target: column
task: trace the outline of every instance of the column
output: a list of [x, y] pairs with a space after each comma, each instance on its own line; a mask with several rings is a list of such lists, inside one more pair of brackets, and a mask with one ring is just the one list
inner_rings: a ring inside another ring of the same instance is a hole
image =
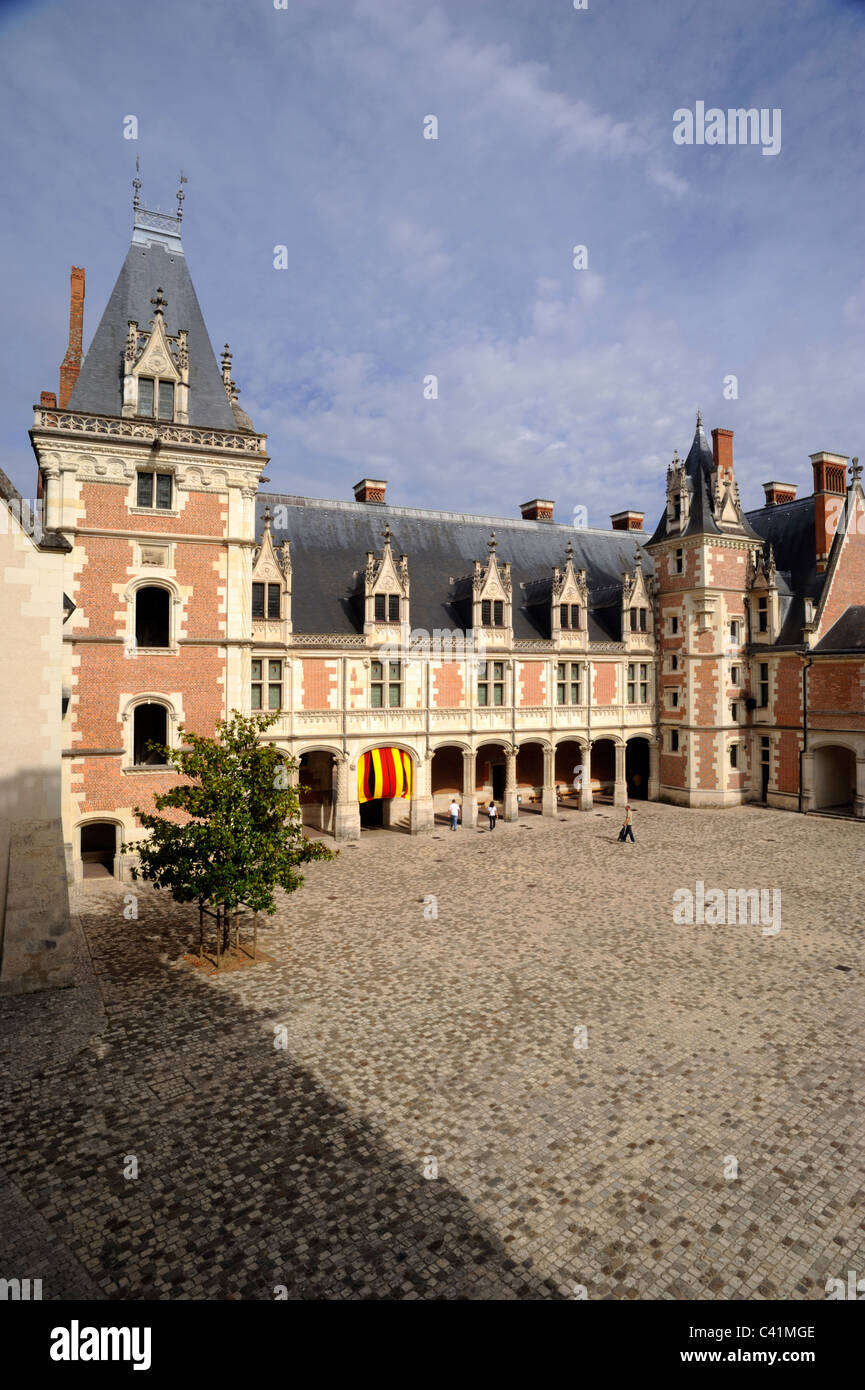
[[473, 750], [463, 750], [463, 781], [462, 804], [462, 825], [468, 828], [475, 828], [477, 823], [476, 764], [475, 754]]
[[865, 817], [865, 754], [856, 756], [856, 782], [854, 806], [854, 814], [858, 817]]
[[593, 798], [591, 784], [591, 742], [587, 739], [583, 747], [583, 771], [579, 802], [579, 810], [584, 811], [591, 811], [593, 807]]
[[627, 787], [625, 767], [626, 749], [624, 742], [616, 742], [615, 747], [615, 767], [614, 806], [624, 806], [627, 801]]
[[360, 839], [360, 814], [357, 789], [356, 769], [352, 769], [349, 756], [344, 754], [334, 759], [335, 773], [335, 797], [333, 830], [335, 839], [342, 842]]
[[[802, 754], [802, 808], [804, 812], [814, 809], [814, 777], [813, 752], [809, 751]], [[762, 777], [761, 765], [759, 760], [760, 750], [759, 736], [754, 740], [758, 760], [753, 764], [757, 779]], [[759, 790], [760, 783], [758, 779], [756, 786]]]
[[658, 738], [649, 740], [649, 756], [650, 762], [649, 771], [648, 800], [659, 800], [659, 764], [660, 744]]
[[428, 750], [424, 755], [419, 755], [414, 759], [412, 796], [410, 803], [410, 834], [429, 833], [434, 827], [434, 803], [431, 791], [431, 775], [432, 751]]
[[503, 815], [504, 821], [517, 821], [519, 813], [518, 809], [516, 785], [516, 764], [517, 752], [515, 748], [507, 748], [506, 753], [506, 774]]
[[558, 812], [554, 773], [554, 749], [544, 747], [543, 782], [541, 800], [542, 816], [555, 816]]

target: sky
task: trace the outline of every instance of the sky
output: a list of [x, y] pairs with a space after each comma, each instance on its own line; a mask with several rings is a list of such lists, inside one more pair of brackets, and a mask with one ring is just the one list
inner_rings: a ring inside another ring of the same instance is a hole
[[[653, 528], [663, 506], [666, 465], [690, 446], [698, 406], [707, 428], [731, 428], [742, 503], [758, 507], [769, 478], [812, 488], [809, 453], [865, 454], [862, 383], [865, 318], [862, 109], [865, 66], [865, 4], [860, 0], [650, 0], [480, 0], [147, 0], [0, 0], [0, 121], [3, 167], [4, 337], [0, 378], [0, 464], [26, 497], [33, 496], [35, 466], [27, 435], [41, 390], [56, 390], [67, 338], [69, 266], [86, 267], [85, 350], [128, 250], [135, 157], [140, 156], [143, 202], [173, 210], [180, 168], [186, 172], [183, 244], [215, 351], [229, 341], [242, 405], [268, 439], [270, 490], [350, 500], [358, 478], [385, 478], [390, 503], [512, 517], [532, 497], [554, 499], [557, 519], [607, 527], [610, 513], [633, 506]], [[706, 108], [781, 111], [777, 154], [752, 144], [676, 144], [674, 112]], [[287, 268], [274, 267], [276, 246], [287, 247]]]

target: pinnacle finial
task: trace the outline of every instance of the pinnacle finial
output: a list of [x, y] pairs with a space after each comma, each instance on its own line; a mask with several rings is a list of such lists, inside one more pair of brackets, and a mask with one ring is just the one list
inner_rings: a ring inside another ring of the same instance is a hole
[[182, 203], [186, 196], [183, 191], [183, 184], [189, 182], [181, 169], [179, 180], [179, 186], [177, 194], [177, 218], [180, 222], [183, 216]]
[[162, 288], [158, 287], [155, 297], [150, 301], [154, 308], [156, 316], [162, 316], [167, 305], [167, 301], [164, 296]]
[[497, 546], [497, 541], [495, 532], [493, 529], [490, 534], [490, 538], [488, 542], [488, 549], [491, 555], [495, 553]]
[[392, 533], [388, 522], [386, 521], [383, 531], [381, 533], [386, 546], [390, 545], [392, 537]]
[[265, 530], [269, 530], [271, 523], [271, 512], [268, 503], [265, 507], [263, 515], [263, 521]]
[[850, 472], [853, 479], [858, 480], [862, 473], [864, 467], [860, 464], [858, 456], [854, 456], [851, 462]]
[[701, 429], [703, 424], [702, 419], [702, 414], [700, 408], [697, 408], [696, 423], [697, 429]]
[[572, 542], [568, 540], [565, 551], [566, 555], [566, 561], [571, 562], [573, 558], [574, 551]]
[[678, 467], [680, 461], [677, 449], [674, 449], [674, 452], [672, 462], [672, 467]]
[[142, 185], [140, 178], [140, 157], [136, 154], [136, 173], [132, 183], [134, 191], [133, 202], [133, 209], [137, 211], [140, 206], [140, 190]]

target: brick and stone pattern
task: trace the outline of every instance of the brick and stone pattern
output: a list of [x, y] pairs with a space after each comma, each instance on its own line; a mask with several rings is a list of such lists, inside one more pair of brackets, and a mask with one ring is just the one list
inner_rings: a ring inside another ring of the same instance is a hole
[[[0, 1002], [0, 1027], [20, 1064], [0, 1077], [0, 1164], [22, 1274], [45, 1278], [44, 1297], [270, 1299], [281, 1285], [292, 1299], [569, 1299], [580, 1284], [590, 1299], [823, 1300], [827, 1280], [865, 1269], [861, 1208], [863, 1149], [858, 1094], [862, 1043], [859, 883], [849, 870], [860, 852], [861, 825], [746, 807], [702, 812], [643, 802], [634, 806], [636, 845], [617, 844], [618, 817], [606, 808], [544, 820], [528, 812], [490, 832], [440, 829], [425, 841], [373, 830], [331, 864], [312, 864], [299, 894], [283, 903], [260, 943], [272, 962], [210, 980], [184, 963], [191, 913], [143, 887], [136, 921], [124, 919], [125, 889], [88, 883], [77, 890], [105, 1014], [85, 988]], [[672, 890], [706, 886], [782, 888], [782, 930], [771, 938], [752, 925], [678, 926], [672, 919]], [[814, 899], [815, 862], [834, 890]], [[138, 1159], [138, 1178], [122, 1176], [129, 1156]], [[439, 916], [423, 916], [431, 894]]]

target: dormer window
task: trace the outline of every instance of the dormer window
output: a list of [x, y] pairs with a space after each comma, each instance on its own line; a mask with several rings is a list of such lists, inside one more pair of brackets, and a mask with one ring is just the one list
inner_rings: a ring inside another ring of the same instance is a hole
[[483, 600], [481, 604], [481, 622], [483, 627], [504, 627], [504, 604], [502, 600]]
[[173, 382], [144, 377], [138, 377], [138, 415], [153, 417], [156, 412], [160, 420], [174, 420], [174, 410], [175, 388]]
[[674, 521], [681, 521], [681, 495], [677, 494], [674, 500]]
[[279, 619], [281, 615], [281, 585], [272, 583], [267, 584], [256, 582], [252, 584], [252, 618], [261, 620], [265, 618], [272, 619]]
[[632, 632], [640, 632], [645, 633], [647, 630], [647, 611], [645, 607], [634, 608], [633, 606], [630, 610], [630, 628]]
[[400, 602], [398, 594], [387, 594], [379, 593], [374, 596], [374, 616], [376, 621], [399, 622], [400, 616]]
[[172, 475], [147, 472], [138, 472], [137, 477], [137, 497], [136, 506], [143, 508], [152, 508], [170, 510], [172, 505]]
[[680, 548], [675, 551], [674, 560], [675, 574], [683, 574], [683, 550]]
[[762, 633], [768, 632], [768, 596], [763, 596], [758, 598], [758, 631]]
[[578, 630], [581, 626], [580, 617], [581, 619], [580, 605], [576, 604], [562, 604], [560, 607], [560, 625], [562, 629]]

